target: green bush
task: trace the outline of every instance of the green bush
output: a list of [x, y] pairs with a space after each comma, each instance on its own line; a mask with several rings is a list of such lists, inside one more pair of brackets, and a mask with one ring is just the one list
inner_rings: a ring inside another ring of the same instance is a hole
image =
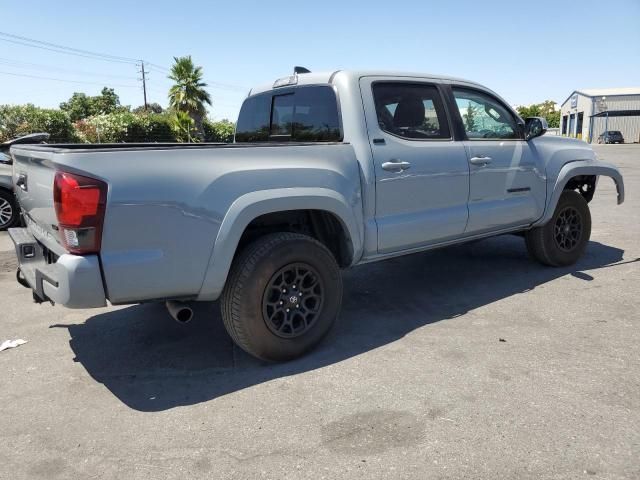
[[170, 119], [168, 115], [160, 114], [150, 113], [135, 116], [135, 120], [130, 124], [126, 138], [122, 141], [129, 142], [175, 142], [176, 138], [172, 128]]
[[77, 121], [75, 127], [81, 140], [90, 143], [120, 143], [125, 141], [129, 127], [135, 120], [135, 115], [131, 113], [126, 112], [122, 113], [99, 114]]
[[59, 110], [38, 108], [31, 104], [24, 105], [0, 105], [0, 142], [4, 142], [13, 138], [31, 133], [42, 132], [46, 132], [50, 134], [50, 142], [63, 143], [77, 142], [77, 138], [71, 121], [67, 113]]
[[235, 129], [235, 124], [226, 119], [217, 122], [213, 122], [209, 120], [205, 120], [203, 123], [203, 127], [205, 135], [205, 142], [216, 142], [231, 143], [233, 140]]
[[198, 143], [200, 140], [197, 135], [197, 131], [195, 127], [195, 122], [187, 112], [181, 111], [176, 111], [170, 116], [172, 129], [178, 142]]
[[176, 138], [172, 130], [170, 120], [166, 115], [158, 114], [137, 115], [130, 112], [118, 112], [114, 113], [97, 115], [75, 122], [75, 128], [81, 141], [91, 143], [153, 142], [175, 142]]
[[[90, 143], [155, 142], [165, 142], [188, 141], [175, 127], [174, 114], [169, 112], [161, 113], [136, 113], [122, 110], [94, 115], [72, 122], [69, 113], [61, 110], [43, 109], [28, 104], [16, 106], [4, 105], [0, 106], [0, 142], [30, 133], [39, 132], [50, 133], [50, 143], [71, 143], [75, 142]], [[213, 122], [206, 119], [203, 124], [206, 142], [232, 143], [235, 127], [234, 123], [227, 120]]]

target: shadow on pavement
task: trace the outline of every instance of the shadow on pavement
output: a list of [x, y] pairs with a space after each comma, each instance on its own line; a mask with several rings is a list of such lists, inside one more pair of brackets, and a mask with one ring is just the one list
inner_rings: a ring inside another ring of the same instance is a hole
[[273, 379], [323, 367], [363, 353], [394, 341], [420, 327], [462, 315], [471, 310], [507, 297], [527, 291], [569, 273], [587, 282], [593, 279], [586, 271], [606, 266], [622, 260], [624, 251], [592, 241], [580, 262], [572, 267], [558, 269], [540, 266], [527, 258], [522, 239], [512, 236], [504, 236], [483, 241], [436, 251], [417, 254], [363, 266], [344, 272], [345, 289], [341, 319], [331, 335], [320, 347], [306, 357], [285, 364], [264, 365], [233, 345], [222, 324], [217, 303], [197, 304], [195, 318], [190, 324], [180, 325], [171, 320], [162, 304], [138, 305], [90, 317], [82, 324], [53, 326], [68, 328], [71, 337], [70, 344], [77, 359], [94, 379], [103, 384], [126, 405], [140, 411], [159, 411], [202, 402]]

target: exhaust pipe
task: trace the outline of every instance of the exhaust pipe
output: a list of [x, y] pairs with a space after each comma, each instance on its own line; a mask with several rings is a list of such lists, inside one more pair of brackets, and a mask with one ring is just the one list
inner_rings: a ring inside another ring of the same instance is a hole
[[194, 315], [193, 309], [183, 302], [177, 301], [167, 301], [166, 304], [167, 309], [172, 318], [178, 322], [178, 323], [185, 324], [191, 321]]

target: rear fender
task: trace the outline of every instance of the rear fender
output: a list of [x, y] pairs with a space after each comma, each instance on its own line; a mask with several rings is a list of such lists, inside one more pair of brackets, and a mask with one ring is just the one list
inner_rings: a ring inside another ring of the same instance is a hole
[[277, 189], [247, 193], [239, 198], [231, 205], [220, 226], [209, 261], [203, 284], [197, 299], [202, 301], [213, 300], [219, 297], [223, 289], [239, 242], [243, 233], [252, 220], [262, 215], [281, 211], [300, 210], [323, 210], [334, 214], [341, 222], [349, 237], [353, 253], [352, 263], [357, 262], [362, 255], [364, 239], [361, 200], [357, 197], [350, 202], [338, 192], [322, 188], [295, 188], [293, 189]]
[[612, 178], [616, 186], [617, 192], [617, 203], [620, 204], [624, 202], [624, 184], [622, 176], [619, 170], [613, 165], [604, 162], [592, 160], [582, 160], [568, 163], [564, 165], [560, 171], [556, 180], [553, 185], [553, 190], [547, 193], [548, 202], [547, 200], [545, 211], [542, 217], [532, 226], [538, 226], [546, 224], [552, 217], [560, 197], [565, 187], [570, 180], [576, 176], [589, 175], [598, 177], [605, 176]]

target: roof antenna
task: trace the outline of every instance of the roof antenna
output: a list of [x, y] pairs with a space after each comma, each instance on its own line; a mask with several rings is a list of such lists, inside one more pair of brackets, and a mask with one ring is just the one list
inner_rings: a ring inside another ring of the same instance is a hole
[[304, 67], [300, 66], [294, 66], [294, 74], [301, 74], [310, 73], [312, 72], [308, 69]]

